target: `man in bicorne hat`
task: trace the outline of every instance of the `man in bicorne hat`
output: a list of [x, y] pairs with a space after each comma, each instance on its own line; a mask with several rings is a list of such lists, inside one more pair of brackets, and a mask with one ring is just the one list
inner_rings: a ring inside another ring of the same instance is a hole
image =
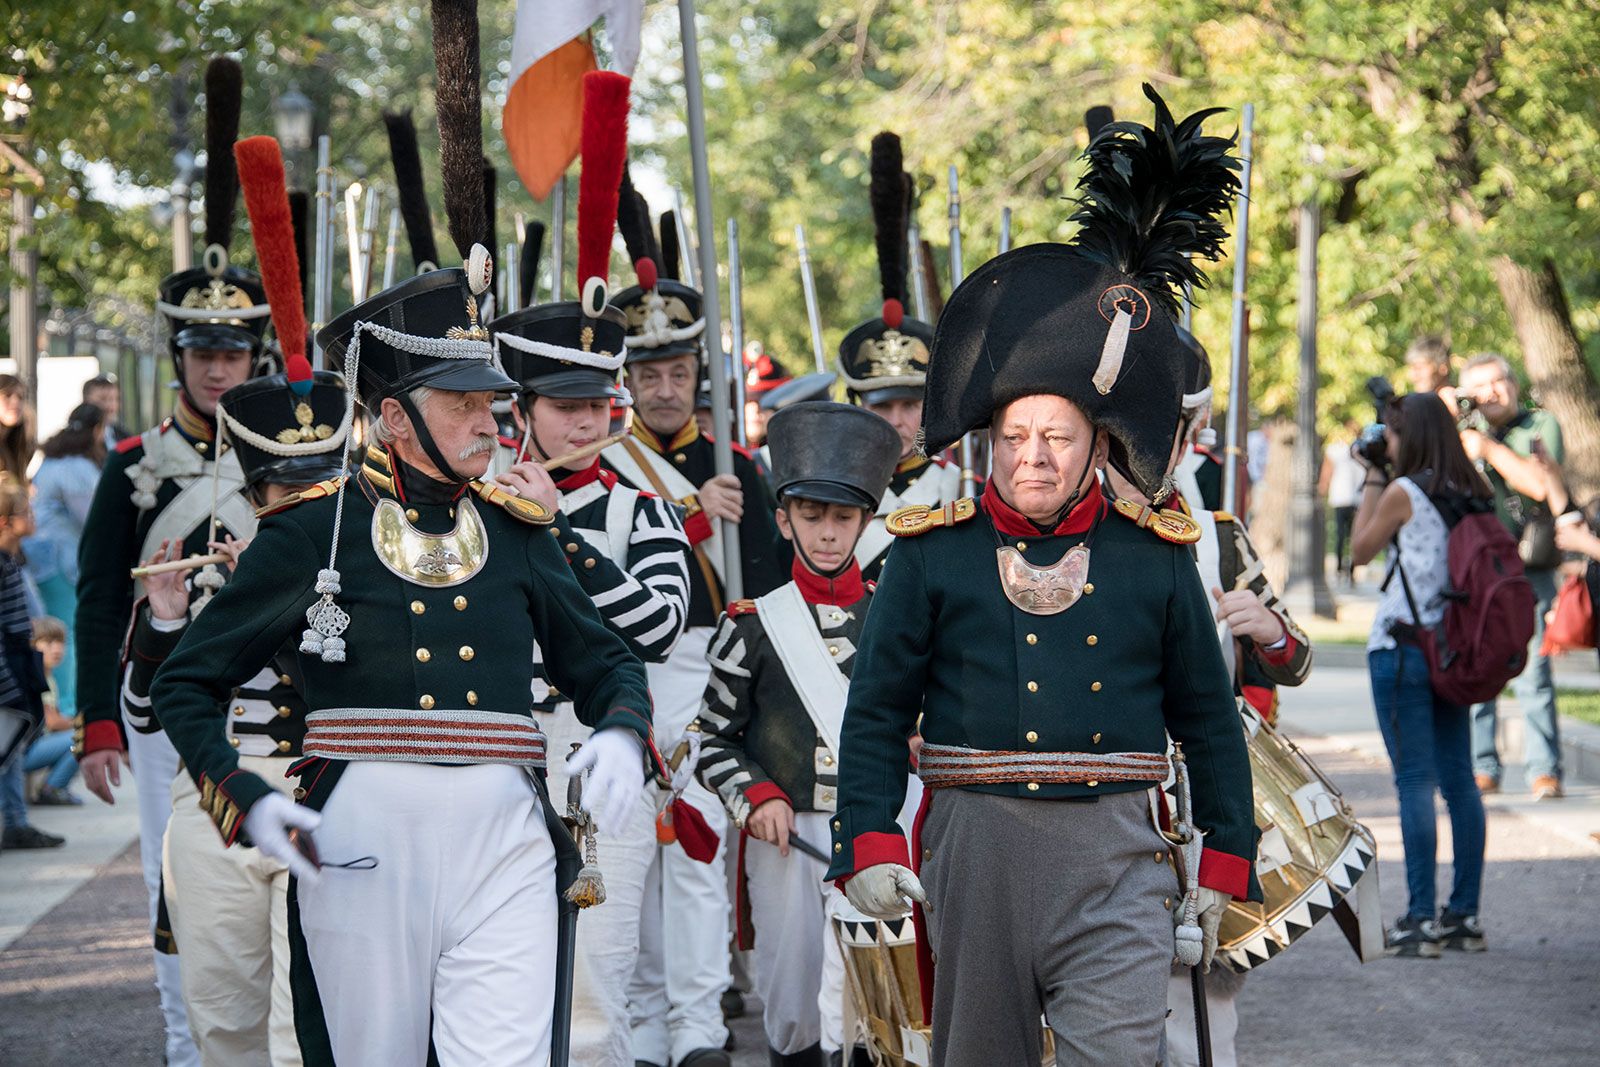
[[[993, 473], [981, 500], [905, 509], [889, 518], [892, 547], [857, 654], [842, 732], [840, 803], [833, 821], [832, 869], [854, 905], [875, 918], [897, 918], [914, 901], [931, 975], [933, 1062], [948, 1065], [1038, 1062], [1043, 1013], [1061, 1065], [1158, 1062], [1169, 965], [1177, 951], [1197, 964], [1215, 948], [1215, 927], [1228, 900], [1256, 897], [1250, 768], [1210, 605], [1186, 546], [1197, 532], [1188, 517], [1106, 498], [1096, 471], [1111, 462], [1153, 499], [1161, 499], [1185, 378], [1184, 350], [1174, 331], [1178, 284], [1200, 279], [1185, 253], [1214, 259], [1226, 231], [1216, 220], [1237, 188], [1229, 140], [1200, 135], [1200, 115], [1178, 125], [1158, 99], [1155, 129], [1109, 126], [1091, 145], [1073, 245], [1031, 245], [990, 260], [952, 293], [930, 361], [923, 429], [930, 452], [986, 426], [994, 448]], [[1152, 792], [1168, 775], [1167, 737], [1179, 744], [1204, 846], [1190, 892], [1181, 891], [1153, 813]], [[906, 789], [905, 742], [922, 717], [918, 774], [928, 791], [910, 850], [895, 821]]]

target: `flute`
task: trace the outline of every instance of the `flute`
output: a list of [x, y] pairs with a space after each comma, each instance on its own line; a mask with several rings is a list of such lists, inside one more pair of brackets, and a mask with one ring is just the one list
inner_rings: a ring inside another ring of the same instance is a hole
[[229, 562], [232, 558], [229, 554], [220, 552], [204, 555], [197, 555], [150, 565], [132, 568], [130, 573], [133, 579], [142, 579], [155, 575], [183, 570], [198, 569], [209, 565]]
[[606, 448], [623, 440], [629, 436], [630, 431], [624, 431], [591, 443], [557, 457], [542, 461], [541, 465], [547, 470], [553, 470], [565, 467], [574, 462], [590, 458], [598, 454]]

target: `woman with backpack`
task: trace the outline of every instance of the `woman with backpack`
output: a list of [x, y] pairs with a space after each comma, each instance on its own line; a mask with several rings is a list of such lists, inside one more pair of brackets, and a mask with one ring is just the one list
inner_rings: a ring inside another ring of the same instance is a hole
[[[1408, 911], [1386, 933], [1389, 955], [1439, 957], [1442, 947], [1481, 952], [1486, 945], [1478, 914], [1485, 848], [1485, 818], [1482, 800], [1473, 778], [1469, 708], [1438, 694], [1417, 630], [1428, 636], [1444, 622], [1449, 584], [1448, 549], [1451, 527], [1465, 515], [1481, 513], [1493, 505], [1491, 490], [1462, 449], [1451, 412], [1435, 394], [1425, 393], [1396, 398], [1385, 408], [1384, 448], [1355, 453], [1368, 468], [1353, 529], [1352, 557], [1361, 566], [1391, 544], [1391, 568], [1368, 640], [1369, 673], [1379, 726], [1391, 761], [1398, 798], [1409, 898]], [[1436, 790], [1445, 798], [1451, 826], [1454, 879], [1448, 904], [1436, 913]]]

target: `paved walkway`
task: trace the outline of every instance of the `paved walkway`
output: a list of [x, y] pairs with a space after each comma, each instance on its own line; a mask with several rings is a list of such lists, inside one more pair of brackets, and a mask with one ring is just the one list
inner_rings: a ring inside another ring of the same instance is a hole
[[[1568, 800], [1535, 804], [1522, 798], [1520, 768], [1510, 768], [1505, 795], [1489, 799], [1490, 833], [1483, 909], [1491, 950], [1482, 956], [1450, 955], [1441, 960], [1385, 960], [1361, 966], [1332, 925], [1325, 923], [1250, 977], [1241, 998], [1240, 1062], [1255, 1065], [1563, 1065], [1595, 1062], [1595, 1035], [1600, 1032], [1600, 925], [1594, 922], [1593, 892], [1600, 879], [1600, 785], [1570, 782]], [[34, 821], [71, 838], [68, 849], [50, 853], [4, 853], [0, 863], [0, 1062], [31, 1065], [160, 1064], [160, 1026], [154, 998], [130, 793], [116, 808], [46, 809]], [[1365, 672], [1324, 662], [1305, 689], [1284, 693], [1283, 724], [1334, 780], [1378, 838], [1384, 915], [1393, 916], [1403, 908], [1404, 884], [1392, 782], [1373, 721]], [[735, 1025], [741, 1067], [767, 1063], [758, 1018], [753, 1015]], [[1441, 834], [1441, 886], [1448, 877], [1448, 834]]]

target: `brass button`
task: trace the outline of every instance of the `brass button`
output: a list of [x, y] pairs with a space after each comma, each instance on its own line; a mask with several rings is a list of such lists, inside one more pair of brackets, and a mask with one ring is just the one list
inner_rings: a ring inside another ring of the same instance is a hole
[[419, 663], [428, 663], [431, 659], [431, 653], [429, 649], [425, 648], [418, 648], [415, 652], [415, 657]]
[[1166, 859], [1166, 854], [1161, 851], [1154, 852], [1154, 861], [1157, 863], [1161, 863]]
[[1036, 731], [1028, 731], [1025, 736], [1026, 740], [1030, 743], [1036, 743], [1040, 737]]
[[596, 559], [592, 557], [584, 559], [584, 565], [585, 569], [593, 569], [596, 565]]
[[414, 522], [418, 521], [419, 517], [419, 512], [413, 508], [408, 508], [405, 512], [405, 516], [409, 521]]
[[1018, 541], [1016, 548], [1020, 551], [1024, 551], [1028, 547], [1026, 541]]
[[832, 824], [833, 829], [838, 830], [842, 828], [842, 824], [840, 820], [835, 819]]
[[474, 649], [470, 646], [464, 645], [459, 650], [458, 654], [461, 660], [466, 661], [471, 661], [475, 655]]
[[1027, 782], [1027, 789], [1031, 792], [1036, 792], [1041, 788], [1038, 782]]
[[454, 598], [453, 605], [456, 610], [460, 611], [465, 610], [468, 604], [468, 600], [465, 596], [459, 595]]
[[456, 509], [452, 506], [447, 509], [447, 514], [449, 518], [454, 519], [456, 515]]
[[687, 461], [684, 453], [678, 452], [673, 457], [675, 462], [681, 464]]
[[204, 453], [208, 451], [208, 443], [201, 441], [203, 442], [196, 442], [194, 446], [197, 452]]
[[1036, 645], [1038, 641], [1037, 635], [1033, 633], [1028, 633], [1026, 636], [1026, 642], [1030, 645]]
[[425, 611], [425, 606], [420, 600], [413, 600], [410, 604], [410, 609], [413, 614], [421, 616]]
[[830, 755], [824, 755], [822, 761], [824, 766], [832, 766], [834, 763], [834, 758]]
[[1085, 583], [1082, 592], [1087, 595], [1092, 595], [1095, 590], [1093, 582]]
[[552, 525], [549, 529], [549, 533], [553, 536], [559, 538], [561, 533], [560, 528]]
[[281, 684], [288, 685], [292, 684], [292, 677], [285, 673], [279, 675], [279, 680]]
[[240, 739], [237, 737], [231, 737], [229, 740], [232, 747], [236, 748], [236, 749], [240, 747]]
[[1030, 680], [1027, 684], [1027, 689], [1031, 692], [1037, 692], [1039, 688], [1038, 683], [1035, 681]]
[[278, 752], [287, 753], [291, 748], [291, 743], [287, 740], [279, 740], [276, 745]]
[[925, 861], [931, 859], [932, 855], [932, 851], [931, 848], [923, 848], [922, 857]]
[[833, 847], [833, 851], [837, 854], [842, 852], [842, 843], [835, 843]]
[[293, 709], [289, 706], [285, 705], [281, 705], [276, 708], [277, 715], [281, 718], [285, 718], [290, 717], [293, 713]]
[[1098, 644], [1098, 637], [1092, 634], [1087, 637], [1086, 642], [1089, 646], [1094, 646]]
[[243, 706], [235, 706], [233, 710], [234, 716], [242, 716], [245, 714], [245, 710]]
[[478, 702], [478, 696], [475, 691], [469, 690], [466, 695], [466, 699], [469, 706], [476, 706]]
[[429, 694], [422, 694], [419, 700], [419, 705], [422, 710], [431, 710], [435, 704], [435, 699]]
[[830, 790], [825, 790], [822, 795], [823, 802], [832, 802], [834, 799], [834, 793]]
[[1170, 910], [1172, 905], [1172, 899], [1170, 896], [1163, 899], [1163, 907], [1168, 910]]
[[295, 787], [293, 791], [294, 799], [298, 801], [304, 799], [307, 794], [307, 790], [303, 787]]
[[1088, 787], [1092, 788], [1098, 786], [1098, 781], [1091, 779], [1085, 783]]
[[1099, 692], [1103, 687], [1102, 683], [1098, 681], [1094, 681], [1090, 687], [1092, 692]]
[[835, 656], [839, 655], [839, 646], [835, 645], [828, 646], [828, 651], [831, 656]]
[[1102, 736], [1101, 732], [1096, 732], [1092, 737], [1092, 742], [1096, 744], [1100, 743]]
[[564, 546], [566, 552], [570, 554], [578, 552], [579, 546], [576, 542], [569, 542]]

